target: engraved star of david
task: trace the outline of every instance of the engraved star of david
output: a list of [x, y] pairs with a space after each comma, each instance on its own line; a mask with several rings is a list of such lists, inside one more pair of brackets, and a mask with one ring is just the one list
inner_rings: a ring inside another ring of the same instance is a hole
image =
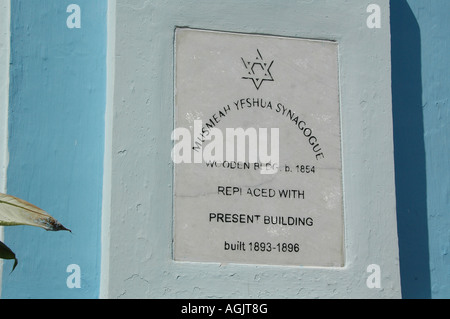
[[257, 49], [258, 56], [253, 60], [247, 61], [241, 58], [247, 71], [247, 75], [241, 78], [248, 79], [252, 80], [258, 91], [264, 81], [274, 81], [274, 80], [271, 74], [270, 69], [274, 61], [272, 61], [269, 63], [264, 60], [259, 50]]

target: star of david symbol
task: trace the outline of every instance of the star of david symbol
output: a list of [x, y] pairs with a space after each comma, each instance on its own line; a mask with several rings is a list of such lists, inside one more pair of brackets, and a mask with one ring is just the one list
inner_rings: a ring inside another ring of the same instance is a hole
[[258, 91], [264, 81], [274, 81], [274, 80], [271, 74], [270, 69], [274, 61], [272, 61], [269, 63], [264, 60], [259, 50], [257, 48], [257, 55], [254, 60], [247, 61], [241, 58], [244, 65], [247, 71], [247, 75], [241, 78], [248, 79], [252, 80]]

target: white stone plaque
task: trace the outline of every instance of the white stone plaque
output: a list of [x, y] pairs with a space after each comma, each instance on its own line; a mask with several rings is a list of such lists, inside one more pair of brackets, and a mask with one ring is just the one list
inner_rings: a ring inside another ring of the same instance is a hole
[[339, 267], [344, 265], [344, 231], [338, 67], [338, 46], [336, 42], [271, 36], [206, 31], [180, 28], [176, 30], [175, 109], [175, 128], [173, 136], [174, 182], [174, 257], [176, 261]]

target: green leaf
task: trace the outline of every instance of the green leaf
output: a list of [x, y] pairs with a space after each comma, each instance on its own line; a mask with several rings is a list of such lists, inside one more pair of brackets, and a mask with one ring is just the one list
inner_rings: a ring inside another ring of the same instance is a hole
[[0, 258], [3, 259], [14, 259], [15, 261], [12, 269], [11, 272], [13, 272], [16, 267], [18, 263], [18, 261], [13, 251], [2, 242], [0, 240]]
[[29, 225], [44, 228], [45, 230], [54, 231], [65, 230], [70, 231], [61, 224], [49, 214], [45, 211], [19, 198], [13, 196], [0, 193], [0, 226]]

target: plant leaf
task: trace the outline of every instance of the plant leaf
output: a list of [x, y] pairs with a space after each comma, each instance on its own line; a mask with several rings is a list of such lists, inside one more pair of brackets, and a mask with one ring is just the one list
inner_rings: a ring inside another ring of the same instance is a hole
[[19, 198], [13, 196], [0, 193], [0, 226], [4, 226], [27, 225], [39, 227], [49, 231], [70, 230], [66, 228], [45, 211]]
[[3, 259], [14, 259], [15, 261], [12, 269], [11, 272], [13, 272], [16, 267], [18, 263], [18, 261], [13, 251], [2, 242], [0, 240], [0, 258]]

